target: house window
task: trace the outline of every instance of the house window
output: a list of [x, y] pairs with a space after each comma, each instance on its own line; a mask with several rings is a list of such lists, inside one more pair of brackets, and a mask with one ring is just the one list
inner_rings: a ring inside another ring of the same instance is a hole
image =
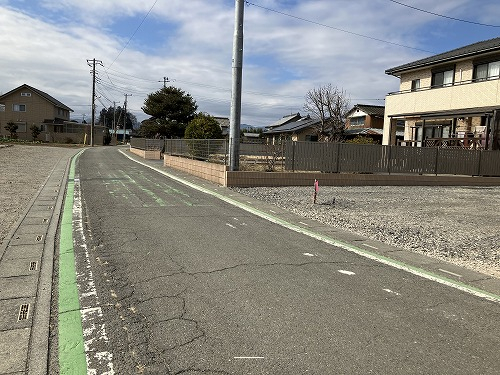
[[24, 104], [13, 104], [13, 111], [16, 112], [26, 112], [26, 105]]
[[479, 81], [480, 81], [493, 78], [498, 78], [500, 75], [500, 61], [494, 61], [496, 62], [485, 63], [476, 65], [474, 68], [474, 80]]
[[22, 122], [24, 123], [17, 123], [18, 127], [17, 132], [20, 133], [26, 133], [27, 131], [27, 127], [26, 123]]
[[453, 83], [454, 74], [454, 70], [452, 68], [451, 70], [439, 71], [433, 73], [432, 76], [432, 87], [436, 87], [451, 86]]
[[5, 112], [5, 105], [1, 104], [0, 105], [0, 112]]
[[350, 120], [350, 125], [353, 126], [362, 126], [365, 124], [366, 116], [359, 116], [355, 117], [351, 117]]
[[31, 97], [31, 93], [23, 92], [21, 94], [22, 97]]
[[416, 80], [412, 80], [411, 85], [411, 91], [416, 91], [420, 89], [420, 79], [414, 79]]

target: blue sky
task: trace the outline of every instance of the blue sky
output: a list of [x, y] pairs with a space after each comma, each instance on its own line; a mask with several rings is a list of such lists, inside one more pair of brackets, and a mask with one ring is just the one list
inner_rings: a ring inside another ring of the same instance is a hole
[[[90, 118], [92, 82], [87, 59], [100, 59], [104, 66], [99, 66], [97, 112], [115, 102], [123, 106], [125, 92], [129, 94], [128, 107], [140, 121], [148, 117], [140, 110], [147, 95], [161, 88], [163, 77], [169, 77], [169, 83], [191, 94], [201, 110], [215, 116], [230, 117], [232, 43], [234, 31], [234, 1], [228, 0], [85, 0], [15, 0], [0, 0], [0, 93], [4, 93], [24, 83], [45, 91], [73, 109], [72, 118], [79, 120]], [[310, 0], [306, 1], [252, 0], [245, 7], [242, 112], [242, 123], [259, 126], [267, 125], [288, 114], [303, 111], [304, 97], [309, 90], [329, 83], [342, 89], [348, 94], [353, 105], [358, 103], [383, 105], [386, 94], [398, 90], [398, 79], [384, 73], [386, 69], [475, 42], [500, 37], [500, 7], [497, 0]], [[464, 22], [434, 15], [429, 12], [468, 21]]]

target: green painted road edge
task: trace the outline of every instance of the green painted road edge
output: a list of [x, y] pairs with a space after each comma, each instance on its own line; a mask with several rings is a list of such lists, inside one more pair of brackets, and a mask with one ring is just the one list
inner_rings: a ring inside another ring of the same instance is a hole
[[364, 257], [390, 266], [438, 283], [451, 287], [476, 296], [493, 302], [500, 303], [500, 295], [497, 295], [434, 273], [393, 259], [361, 248], [312, 231], [293, 224], [267, 213], [206, 188], [200, 186], [179, 177], [147, 164], [133, 158], [121, 150], [118, 150], [125, 156], [131, 160], [153, 170], [194, 189], [211, 195], [219, 199], [269, 221], [310, 237], [357, 254]]
[[87, 374], [87, 368], [80, 308], [77, 283], [74, 251], [73, 244], [73, 227], [72, 223], [73, 217], [75, 166], [77, 159], [84, 150], [82, 150], [72, 158], [68, 178], [67, 187], [60, 228], [59, 257], [58, 306], [58, 344], [59, 370], [61, 375], [72, 374], [76, 375], [83, 374]]

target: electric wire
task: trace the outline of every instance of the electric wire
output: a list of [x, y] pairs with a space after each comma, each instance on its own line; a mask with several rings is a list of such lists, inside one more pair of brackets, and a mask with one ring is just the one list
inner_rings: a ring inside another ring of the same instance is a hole
[[406, 4], [393, 0], [387, 0], [389, 1], [402, 6], [410, 8], [417, 11], [425, 13], [444, 18], [452, 20], [471, 24], [488, 27], [499, 28], [500, 26], [500, 25], [496, 25], [486, 24], [478, 22], [462, 19], [444, 15], [436, 13], [422, 9]]
[[156, 4], [158, 0], [155, 0], [155, 1], [136, 29], [131, 36], [122, 49], [118, 54], [110, 65], [110, 67], [114, 64], [119, 57], [129, 44], [137, 32], [143, 24], [149, 15]]
[[344, 29], [328, 25], [301, 17], [297, 16], [274, 9], [270, 8], [247, 1], [245, 1], [246, 4], [285, 16], [309, 23], [319, 26], [335, 30], [352, 35], [380, 42], [397, 46], [409, 49], [430, 53], [435, 53], [435, 52], [423, 49], [402, 44], [366, 35], [359, 33], [354, 32]]

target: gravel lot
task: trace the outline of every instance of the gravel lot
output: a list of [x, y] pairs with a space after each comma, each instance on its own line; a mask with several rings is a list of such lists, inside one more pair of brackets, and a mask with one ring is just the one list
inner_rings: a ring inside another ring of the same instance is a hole
[[53, 169], [57, 161], [63, 158], [68, 158], [74, 153], [74, 149], [63, 147], [53, 147], [34, 145], [0, 145], [0, 244], [1, 244], [16, 222], [26, 210], [34, 194], [37, 193]]
[[[312, 219], [409, 250], [442, 259], [500, 278], [500, 187], [379, 187], [375, 186], [361, 187], [320, 187], [316, 205], [312, 203], [312, 187], [256, 188], [234, 189], [239, 192], [276, 205]], [[68, 158], [75, 150], [59, 147], [16, 145], [8, 147], [0, 147], [0, 235], [0, 244], [25, 210], [34, 194], [39, 190], [59, 158]]]

